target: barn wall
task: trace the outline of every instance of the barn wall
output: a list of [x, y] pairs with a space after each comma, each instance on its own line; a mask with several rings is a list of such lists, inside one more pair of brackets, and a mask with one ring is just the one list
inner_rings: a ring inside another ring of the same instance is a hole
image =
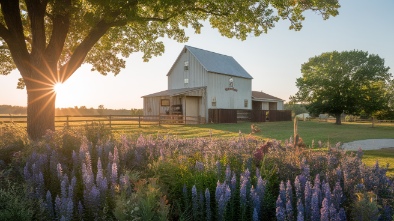
[[[178, 58], [170, 71], [168, 75], [168, 89], [190, 88], [197, 87], [206, 86], [206, 72], [202, 65], [199, 62], [188, 50], [184, 50]], [[189, 69], [185, 70], [185, 62], [188, 62], [188, 68]], [[188, 83], [185, 83], [185, 79], [187, 79]]]
[[[251, 79], [239, 78], [233, 76], [233, 88], [237, 90], [225, 90], [230, 88], [229, 83], [230, 76], [221, 74], [212, 73], [208, 73], [208, 78], [207, 85], [208, 83], [207, 92], [207, 103], [208, 109], [214, 108], [233, 109], [251, 109], [252, 105], [251, 97], [252, 97], [251, 83]], [[246, 99], [247, 101], [247, 107], [243, 106]], [[216, 100], [216, 106], [213, 106], [212, 102]]]

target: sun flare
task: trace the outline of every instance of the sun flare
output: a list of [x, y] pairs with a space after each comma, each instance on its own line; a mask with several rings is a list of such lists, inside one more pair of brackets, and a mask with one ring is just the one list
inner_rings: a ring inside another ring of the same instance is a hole
[[64, 89], [64, 85], [61, 83], [57, 83], [53, 86], [53, 90], [54, 90], [56, 94], [58, 94], [62, 93], [62, 92]]

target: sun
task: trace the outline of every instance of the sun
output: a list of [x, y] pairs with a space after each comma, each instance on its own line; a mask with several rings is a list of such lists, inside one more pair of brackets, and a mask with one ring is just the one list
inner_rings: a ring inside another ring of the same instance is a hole
[[61, 83], [57, 83], [53, 86], [53, 90], [54, 90], [56, 94], [61, 94], [64, 90], [64, 85]]

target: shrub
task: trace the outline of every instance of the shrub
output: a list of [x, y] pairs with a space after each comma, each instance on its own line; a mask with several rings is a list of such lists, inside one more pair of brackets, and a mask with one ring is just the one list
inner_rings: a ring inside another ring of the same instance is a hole
[[1, 131], [0, 134], [0, 161], [4, 161], [4, 163], [8, 164], [12, 161], [13, 155], [20, 151], [30, 143], [28, 137], [26, 130], [26, 129], [14, 123], [9, 123], [11, 124], [6, 124], [2, 125]]

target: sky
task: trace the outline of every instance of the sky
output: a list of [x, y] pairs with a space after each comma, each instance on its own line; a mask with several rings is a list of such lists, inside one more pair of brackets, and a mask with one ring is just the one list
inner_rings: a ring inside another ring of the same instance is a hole
[[[338, 51], [361, 50], [378, 55], [385, 60], [385, 65], [390, 67], [390, 73], [394, 73], [394, 0], [340, 0], [341, 7], [337, 16], [324, 21], [319, 14], [312, 12], [304, 12], [305, 18], [302, 30], [297, 32], [288, 29], [290, 23], [286, 20], [278, 22], [275, 27], [259, 37], [251, 36], [244, 41], [224, 37], [215, 29], [206, 24], [199, 35], [188, 29], [186, 31], [190, 41], [181, 44], [169, 39], [163, 39], [165, 47], [165, 52], [162, 56], [154, 57], [148, 62], [142, 62], [142, 53], [135, 53], [126, 59], [126, 67], [116, 77], [112, 74], [104, 76], [96, 72], [92, 72], [90, 65], [84, 65], [75, 72], [62, 86], [57, 94], [56, 107], [68, 107], [83, 106], [97, 108], [100, 104], [109, 109], [123, 109], [142, 108], [143, 104], [142, 96], [167, 89], [167, 79], [166, 75], [185, 45], [191, 46], [218, 53], [231, 56], [253, 77], [252, 90], [261, 91], [282, 99], [288, 101], [290, 96], [295, 94], [298, 90], [295, 84], [297, 78], [302, 77], [301, 66], [310, 58], [321, 54], [325, 52]], [[15, 89], [20, 75], [16, 70], [7, 76], [0, 75], [0, 104], [20, 106], [26, 106], [27, 102], [26, 90]]]

